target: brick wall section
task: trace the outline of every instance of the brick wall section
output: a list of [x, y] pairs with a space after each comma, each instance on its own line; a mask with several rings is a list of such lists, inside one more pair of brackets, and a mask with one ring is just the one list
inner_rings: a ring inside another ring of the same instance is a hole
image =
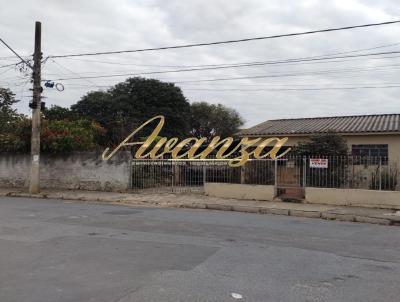
[[[63, 155], [41, 155], [41, 188], [77, 189], [111, 191], [127, 191], [130, 187], [130, 174], [131, 156], [129, 152], [119, 152], [111, 159], [107, 161], [101, 161], [101, 153], [89, 152], [76, 153]], [[0, 187], [28, 187], [29, 182], [30, 156], [25, 154], [20, 154], [0, 153]]]

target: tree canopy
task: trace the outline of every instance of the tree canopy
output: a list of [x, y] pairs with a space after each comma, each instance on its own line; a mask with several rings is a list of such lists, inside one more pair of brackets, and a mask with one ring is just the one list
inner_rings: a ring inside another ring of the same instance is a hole
[[223, 137], [232, 136], [237, 133], [239, 129], [244, 123], [243, 119], [237, 111], [220, 104], [210, 104], [206, 102], [195, 102], [191, 104], [190, 113], [190, 134], [196, 137], [205, 137], [210, 138], [217, 135]]
[[44, 118], [45, 119], [50, 121], [51, 120], [72, 120], [77, 118], [76, 114], [73, 112], [68, 108], [63, 107], [55, 105], [54, 105], [49, 108], [45, 108], [42, 113]]
[[328, 132], [328, 133], [312, 136], [308, 142], [300, 142], [294, 150], [295, 155], [308, 156], [313, 156], [317, 155], [330, 156], [344, 156], [348, 155], [348, 147], [345, 139], [341, 136], [333, 132]]
[[15, 127], [15, 123], [19, 121], [24, 115], [18, 114], [16, 110], [12, 108], [12, 105], [18, 102], [15, 98], [14, 94], [11, 90], [0, 87], [0, 131], [6, 132], [11, 130]]
[[15, 100], [15, 95], [10, 89], [6, 88], [1, 88], [0, 86], [0, 108], [9, 107], [9, 108], [15, 103], [19, 101]]
[[20, 114], [14, 109], [13, 110], [12, 105], [18, 102], [15, 98], [14, 94], [11, 90], [4, 88], [0, 88], [0, 151], [12, 151], [25, 150], [27, 149], [26, 140], [23, 139], [23, 135], [25, 127], [25, 119], [24, 115]]
[[82, 117], [94, 120], [98, 122], [107, 130], [107, 134], [110, 142], [114, 144], [118, 144], [137, 127], [147, 120], [157, 115], [164, 115], [166, 119], [166, 123], [161, 134], [165, 136], [174, 136], [183, 137], [188, 133], [189, 127], [189, 122], [190, 104], [184, 96], [180, 88], [170, 83], [166, 83], [153, 79], [137, 78], [130, 78], [123, 82], [116, 85], [107, 91], [99, 91], [91, 92], [82, 97], [80, 101], [71, 107], [72, 111]]
[[[180, 88], [171, 83], [162, 82], [154, 79], [130, 78], [106, 91], [92, 91], [83, 96], [77, 103], [68, 108], [54, 105], [43, 110], [43, 117], [41, 133], [42, 138], [41, 149], [46, 152], [59, 153], [79, 150], [80, 151], [96, 149], [101, 146], [118, 145], [136, 128], [149, 119], [162, 114], [166, 122], [159, 136], [184, 138], [190, 136], [210, 138], [217, 135], [222, 137], [233, 136], [244, 123], [238, 112], [220, 104], [211, 104], [204, 102], [195, 102], [191, 104], [187, 101]], [[8, 89], [0, 88], [0, 151], [17, 151], [26, 152], [30, 149], [31, 129], [31, 120], [23, 115], [19, 114], [12, 106], [16, 101], [12, 92]], [[141, 138], [148, 135], [153, 128], [149, 127], [139, 134]]]

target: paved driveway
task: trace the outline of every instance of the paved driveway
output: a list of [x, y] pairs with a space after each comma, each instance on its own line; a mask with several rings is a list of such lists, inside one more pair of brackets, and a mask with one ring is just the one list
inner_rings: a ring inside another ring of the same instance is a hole
[[[174, 209], [145, 209], [101, 204], [18, 198], [0, 198], [0, 302], [91, 301], [99, 302], [154, 301], [331, 301], [355, 302], [400, 301], [400, 228], [375, 225], [349, 223], [290, 217], [200, 210]], [[231, 293], [241, 294], [242, 300], [236, 300]]]

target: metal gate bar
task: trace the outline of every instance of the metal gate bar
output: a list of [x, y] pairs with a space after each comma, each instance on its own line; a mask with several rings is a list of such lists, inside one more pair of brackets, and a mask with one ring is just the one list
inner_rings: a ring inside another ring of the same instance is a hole
[[232, 167], [228, 165], [229, 160], [218, 160], [214, 159], [204, 160], [172, 160], [168, 159], [152, 160], [133, 160], [131, 167], [131, 189], [135, 191], [168, 192], [203, 192], [205, 183], [209, 182], [263, 185], [274, 185], [277, 196], [288, 194], [299, 196], [304, 195], [304, 187], [345, 188], [395, 191], [400, 189], [400, 167], [398, 162], [391, 162], [386, 158], [379, 158], [347, 156], [349, 157], [324, 157], [327, 161], [327, 167], [323, 168], [310, 167], [310, 157], [287, 157], [276, 160], [266, 159], [251, 159], [244, 165], [240, 167]]

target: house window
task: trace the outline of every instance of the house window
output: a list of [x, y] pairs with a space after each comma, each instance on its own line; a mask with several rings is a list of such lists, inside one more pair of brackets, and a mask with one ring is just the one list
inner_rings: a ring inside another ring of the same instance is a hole
[[376, 162], [377, 163], [379, 162], [379, 158], [383, 158], [382, 163], [386, 164], [388, 156], [388, 144], [362, 144], [358, 145], [352, 145], [352, 154], [353, 156], [366, 157], [370, 157], [372, 161]]

